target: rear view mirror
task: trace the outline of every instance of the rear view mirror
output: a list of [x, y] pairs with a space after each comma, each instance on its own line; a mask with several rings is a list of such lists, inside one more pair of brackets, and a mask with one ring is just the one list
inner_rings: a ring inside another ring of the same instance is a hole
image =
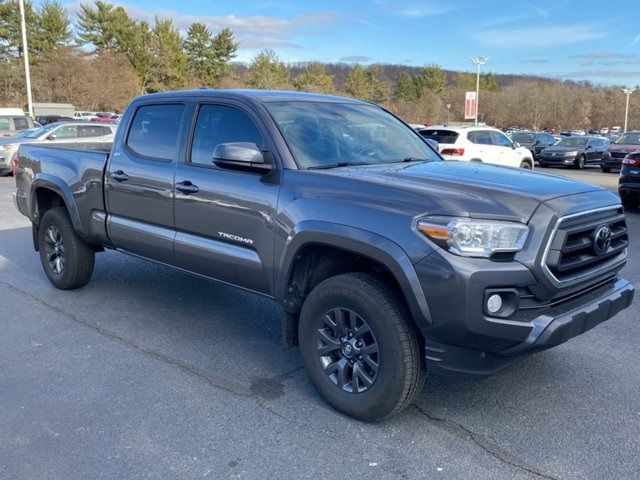
[[216, 145], [213, 154], [213, 162], [220, 167], [231, 169], [254, 171], [265, 173], [271, 170], [274, 166], [265, 163], [263, 154], [256, 144], [247, 142], [234, 142], [232, 143], [225, 143]]

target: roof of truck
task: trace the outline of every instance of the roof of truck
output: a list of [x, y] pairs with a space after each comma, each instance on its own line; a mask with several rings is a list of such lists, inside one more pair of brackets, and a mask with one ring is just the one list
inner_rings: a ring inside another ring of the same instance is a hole
[[165, 99], [185, 97], [216, 97], [254, 99], [263, 102], [292, 101], [324, 102], [361, 104], [366, 103], [355, 99], [331, 95], [292, 91], [267, 90], [245, 89], [220, 89], [203, 88], [199, 89], [195, 89], [163, 92], [146, 95], [138, 99], [152, 98], [157, 99]]

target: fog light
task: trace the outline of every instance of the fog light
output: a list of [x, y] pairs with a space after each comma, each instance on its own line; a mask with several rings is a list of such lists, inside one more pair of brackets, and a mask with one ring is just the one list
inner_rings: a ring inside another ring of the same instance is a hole
[[487, 301], [487, 311], [490, 313], [494, 314], [498, 312], [502, 308], [503, 302], [502, 297], [498, 294], [492, 294]]

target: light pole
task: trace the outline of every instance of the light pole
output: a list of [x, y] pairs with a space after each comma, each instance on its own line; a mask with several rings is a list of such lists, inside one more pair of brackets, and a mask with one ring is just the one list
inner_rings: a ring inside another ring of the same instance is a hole
[[27, 40], [25, 15], [24, 2], [23, 0], [19, 0], [19, 6], [21, 18], [22, 48], [23, 46], [23, 58], [25, 66], [25, 77], [27, 92], [28, 108], [28, 112], [31, 117], [33, 117], [33, 110], [30, 75], [29, 61]]
[[449, 103], [446, 104], [447, 112], [447, 124], [449, 124], [450, 118], [450, 112], [451, 104]]
[[628, 118], [629, 102], [630, 95], [635, 92], [635, 88], [631, 89], [627, 88], [622, 88], [623, 91], [626, 95], [625, 119], [624, 122], [624, 133], [628, 132], [627, 131]]
[[471, 60], [477, 67], [476, 94], [475, 105], [475, 125], [478, 126], [478, 110], [479, 96], [480, 74], [480, 69], [481, 65], [483, 65], [488, 61], [489, 57], [484, 57], [480, 56], [478, 57], [471, 57]]

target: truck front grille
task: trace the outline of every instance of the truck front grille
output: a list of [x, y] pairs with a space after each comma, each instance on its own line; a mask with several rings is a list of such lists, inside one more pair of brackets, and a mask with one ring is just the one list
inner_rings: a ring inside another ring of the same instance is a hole
[[558, 222], [546, 251], [543, 262], [548, 273], [558, 282], [570, 282], [581, 278], [594, 276], [618, 265], [626, 259], [628, 240], [625, 217], [621, 207], [615, 207], [587, 212], [562, 218]]

